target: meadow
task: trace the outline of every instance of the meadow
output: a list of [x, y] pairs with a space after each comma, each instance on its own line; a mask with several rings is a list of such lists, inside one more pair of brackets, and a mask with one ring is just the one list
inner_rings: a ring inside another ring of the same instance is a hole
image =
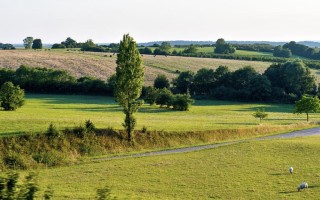
[[[116, 63], [116, 56], [109, 53], [79, 52], [81, 51], [61, 50], [16, 50], [12, 51], [0, 51], [0, 67], [16, 69], [23, 64], [32, 67], [44, 67], [65, 70], [77, 77], [86, 76], [91, 76], [105, 80], [113, 74], [115, 73]], [[176, 70], [185, 71], [187, 70], [196, 71], [204, 67], [214, 69], [221, 65], [228, 66], [233, 71], [242, 67], [250, 65], [257, 69], [257, 71], [262, 72], [268, 67], [269, 67], [271, 63], [254, 61], [242, 61], [221, 59], [199, 58], [193, 58], [169, 56], [168, 57], [160, 56], [144, 55], [143, 58], [145, 69], [145, 85], [152, 85], [155, 78], [158, 74], [165, 74], [170, 80], [177, 76]]]
[[[263, 125], [277, 127], [306, 122], [306, 116], [293, 114], [293, 105], [287, 104], [280, 104], [250, 103], [226, 101], [202, 100], [196, 100], [194, 104], [189, 111], [175, 111], [157, 106], [152, 106], [145, 104], [136, 115], [138, 122], [137, 129], [141, 130], [143, 126], [152, 131], [182, 132], [189, 131], [203, 131], [223, 129], [231, 129], [252, 128]], [[61, 129], [68, 127], [78, 126], [87, 120], [91, 120], [95, 124], [97, 128], [107, 128], [122, 129], [122, 124], [124, 117], [121, 107], [115, 102], [113, 97], [95, 96], [67, 95], [50, 95], [28, 94], [26, 97], [26, 105], [14, 112], [0, 111], [0, 135], [4, 135], [27, 132], [45, 132], [51, 122]], [[263, 120], [261, 124], [258, 119], [256, 119], [251, 115], [259, 108], [264, 108], [269, 115], [267, 119]], [[315, 122], [320, 120], [320, 114], [311, 114], [310, 119]]]
[[[320, 187], [320, 167], [318, 161], [320, 150], [320, 136], [302, 138], [245, 142], [213, 149], [187, 153], [159, 156], [120, 159], [83, 164], [67, 167], [37, 170], [42, 191], [50, 184], [55, 191], [53, 199], [92, 199], [96, 194], [96, 189], [107, 187], [111, 189], [111, 193], [119, 199], [318, 199]], [[298, 193], [296, 187], [303, 181], [308, 182], [310, 188]], [[295, 172], [291, 175], [288, 170], [291, 165]]]

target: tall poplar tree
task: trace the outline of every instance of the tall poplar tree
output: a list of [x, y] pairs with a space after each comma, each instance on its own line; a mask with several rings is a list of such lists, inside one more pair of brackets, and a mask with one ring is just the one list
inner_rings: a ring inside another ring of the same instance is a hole
[[137, 47], [136, 43], [133, 38], [126, 34], [120, 42], [119, 51], [116, 62], [117, 63], [116, 74], [116, 98], [118, 103], [123, 107], [123, 111], [125, 115], [125, 119], [123, 125], [128, 135], [128, 141], [132, 141], [133, 135], [133, 131], [136, 124], [136, 120], [134, 114], [142, 104], [142, 102], [137, 100], [141, 94], [143, 84], [144, 70], [142, 66], [142, 59]]

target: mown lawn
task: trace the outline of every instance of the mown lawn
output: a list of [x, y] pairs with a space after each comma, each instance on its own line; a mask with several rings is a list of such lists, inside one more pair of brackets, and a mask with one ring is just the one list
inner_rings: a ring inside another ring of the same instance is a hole
[[[96, 189], [107, 186], [118, 199], [319, 199], [320, 183], [320, 168], [319, 164], [320, 144], [320, 137], [312, 137], [280, 140], [254, 141], [221, 147], [214, 149], [195, 152], [171, 155], [122, 159], [43, 170], [39, 170], [39, 183], [43, 189], [50, 184], [55, 190], [54, 199], [92, 199], [96, 194]], [[309, 189], [298, 193], [296, 188], [303, 180], [309, 183]], [[288, 170], [291, 165], [294, 169], [292, 176]]]
[[[248, 103], [225, 101], [219, 101], [199, 100], [191, 107], [190, 111], [185, 112], [172, 110], [155, 106], [144, 105], [136, 115], [138, 122], [137, 129], [141, 129], [145, 125], [148, 130], [169, 131], [202, 131], [216, 129], [228, 129], [247, 128], [259, 126], [259, 120], [255, 119], [251, 114], [258, 108], [263, 107], [270, 116], [261, 123], [272, 126], [285, 125], [304, 122], [306, 118], [305, 115], [296, 115], [292, 113], [293, 109], [293, 105], [283, 104], [268, 104]], [[34, 132], [45, 131], [50, 123], [54, 123], [58, 128], [72, 127], [77, 126], [89, 119], [99, 128], [104, 128], [111, 127], [117, 129], [122, 129], [122, 124], [124, 116], [120, 107], [114, 101], [112, 97], [92, 96], [62, 95], [34, 95], [27, 95], [25, 106], [15, 111], [0, 111], [0, 134], [6, 134], [22, 132]], [[320, 114], [311, 114], [310, 118], [315, 121], [320, 119]]]

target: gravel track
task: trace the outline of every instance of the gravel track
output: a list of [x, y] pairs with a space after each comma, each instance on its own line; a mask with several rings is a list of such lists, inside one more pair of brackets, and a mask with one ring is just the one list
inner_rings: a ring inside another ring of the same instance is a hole
[[111, 157], [95, 158], [90, 159], [89, 161], [100, 161], [109, 160], [120, 159], [138, 157], [143, 157], [160, 155], [164, 155], [180, 153], [192, 152], [201, 150], [210, 149], [218, 147], [230, 145], [250, 141], [264, 140], [275, 139], [283, 139], [299, 137], [304, 137], [316, 135], [320, 135], [320, 127], [316, 127], [318, 128], [314, 128], [296, 131], [283, 134], [268, 136], [259, 137], [259, 138], [241, 140], [237, 141], [227, 142], [216, 144], [189, 147], [174, 149], [157, 151], [127, 155], [115, 156]]

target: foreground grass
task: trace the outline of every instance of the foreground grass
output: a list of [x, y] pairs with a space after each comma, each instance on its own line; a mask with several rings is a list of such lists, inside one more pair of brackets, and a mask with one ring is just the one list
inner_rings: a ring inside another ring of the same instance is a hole
[[[296, 115], [292, 114], [293, 106], [286, 104], [256, 104], [225, 101], [220, 101], [198, 100], [188, 112], [174, 111], [165, 108], [161, 109], [157, 106], [144, 105], [137, 114], [138, 124], [137, 129], [141, 130], [144, 125], [148, 130], [169, 131], [177, 131], [181, 132], [190, 131], [203, 131], [223, 129], [253, 128], [259, 126], [259, 120], [255, 119], [251, 114], [258, 108], [263, 107], [269, 115], [268, 119], [262, 121], [265, 126], [281, 126], [304, 122], [305, 120], [305, 115]], [[116, 129], [122, 129], [122, 124], [124, 116], [120, 107], [115, 103], [113, 98], [109, 97], [93, 96], [59, 95], [27, 95], [26, 105], [14, 112], [10, 112], [0, 111], [0, 135], [17, 133], [22, 132], [44, 132], [50, 123], [54, 123], [58, 128], [62, 128], [78, 126], [82, 123], [89, 119], [99, 128], [103, 128], [112, 127]], [[310, 118], [315, 121], [320, 119], [320, 114], [311, 114]]]
[[[38, 171], [40, 184], [44, 188], [50, 184], [55, 190], [55, 199], [92, 199], [96, 193], [96, 189], [107, 186], [112, 189], [112, 193], [120, 199], [318, 199], [320, 185], [319, 181], [320, 171], [318, 160], [320, 152], [320, 137], [310, 137], [282, 140], [256, 141], [241, 143], [209, 150], [180, 154], [138, 158], [130, 158], [93, 163]], [[309, 183], [309, 189], [299, 193], [295, 189], [303, 180]], [[288, 171], [289, 166], [294, 166], [294, 174], [290, 175]]]

